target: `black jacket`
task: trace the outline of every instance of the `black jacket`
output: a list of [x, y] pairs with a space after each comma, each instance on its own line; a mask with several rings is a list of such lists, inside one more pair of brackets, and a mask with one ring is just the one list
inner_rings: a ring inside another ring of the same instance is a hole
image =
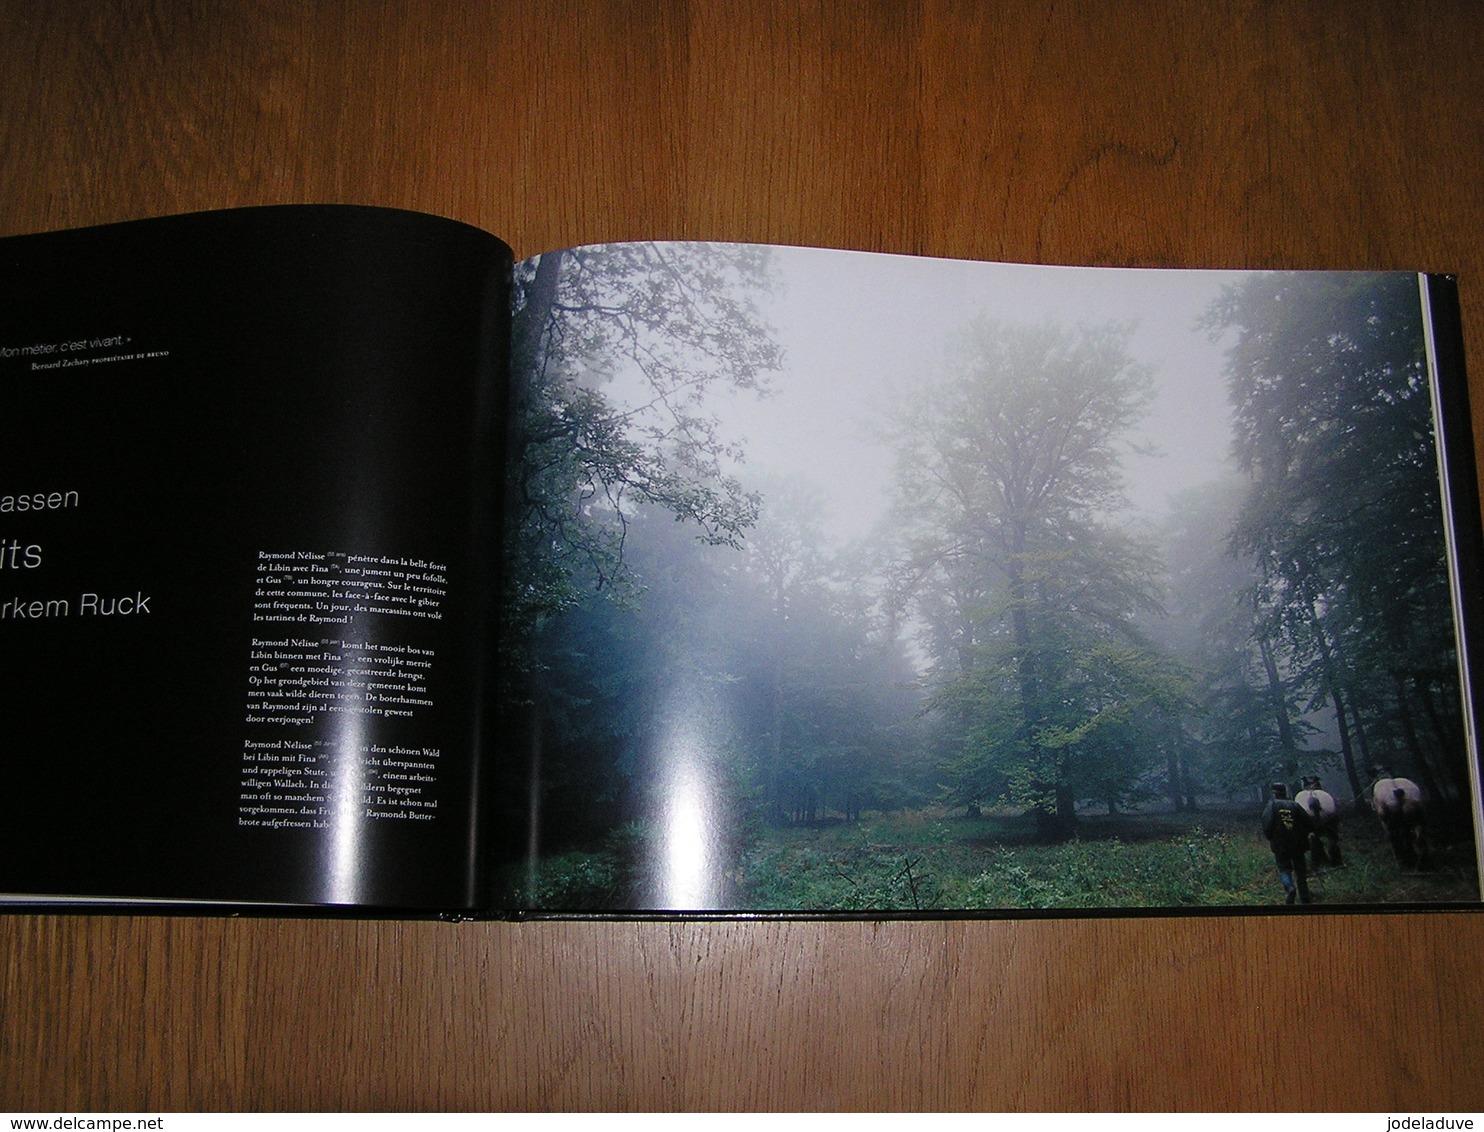
[[1269, 801], [1262, 814], [1262, 828], [1264, 834], [1275, 851], [1302, 852], [1307, 846], [1309, 834], [1313, 831], [1312, 816], [1294, 800], [1276, 798]]

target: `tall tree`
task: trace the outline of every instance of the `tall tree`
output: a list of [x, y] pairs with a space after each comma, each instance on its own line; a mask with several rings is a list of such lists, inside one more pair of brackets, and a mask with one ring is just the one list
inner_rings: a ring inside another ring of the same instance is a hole
[[1267, 615], [1259, 629], [1295, 684], [1307, 689], [1311, 707], [1326, 705], [1333, 714], [1352, 787], [1359, 793], [1363, 760], [1400, 761], [1448, 797], [1466, 794], [1464, 744], [1436, 450], [1417, 278], [1411, 275], [1274, 273], [1256, 276], [1224, 292], [1206, 315], [1213, 333], [1234, 333], [1227, 371], [1235, 424], [1235, 453], [1252, 486], [1233, 533], [1234, 548], [1250, 556], [1258, 570], [1252, 600]]
[[748, 533], [742, 554], [732, 557], [723, 605], [727, 612], [740, 722], [751, 738], [769, 821], [812, 820], [832, 811], [853, 819], [865, 808], [905, 804], [912, 790], [914, 744], [908, 740], [918, 704], [910, 666], [899, 638], [886, 631], [871, 607], [873, 594], [848, 556], [832, 552], [822, 528], [823, 506], [819, 492], [803, 480], [763, 480], [761, 517]]
[[1174, 675], [1160, 667], [1132, 621], [1136, 613], [1156, 606], [1153, 557], [1110, 519], [1123, 505], [1121, 465], [1127, 434], [1149, 402], [1149, 370], [1129, 356], [1130, 326], [1010, 326], [985, 319], [968, 327], [957, 365], [942, 382], [914, 394], [915, 404], [900, 421], [896, 503], [910, 546], [898, 573], [900, 587], [927, 625], [923, 642], [933, 661], [936, 704], [960, 736], [953, 770], [955, 792], [966, 803], [1002, 795], [1034, 811], [1046, 836], [1067, 836], [1075, 820], [1075, 802], [1082, 797], [1114, 798], [1134, 787], [1149, 749], [1130, 737], [1179, 695]]
[[[756, 500], [727, 469], [741, 454], [726, 438], [708, 399], [722, 389], [762, 391], [783, 357], [758, 305], [774, 285], [767, 249], [740, 245], [635, 243], [604, 245], [545, 254], [525, 264], [516, 279], [512, 341], [514, 475], [507, 519], [508, 616], [516, 630], [576, 602], [586, 587], [608, 588], [623, 580], [623, 544], [635, 507], [653, 505], [693, 525], [704, 540], [734, 546], [756, 515]], [[606, 391], [620, 377], [636, 392], [620, 402]]]
[[[640, 811], [636, 770], [646, 741], [638, 722], [657, 686], [647, 626], [628, 609], [591, 602], [593, 595], [634, 597], [626, 545], [635, 516], [645, 509], [678, 521], [704, 542], [735, 546], [756, 516], [757, 501], [728, 470], [741, 455], [726, 438], [711, 404], [714, 393], [737, 390], [762, 392], [783, 355], [760, 309], [775, 283], [766, 249], [711, 244], [613, 244], [547, 254], [523, 264], [515, 279], [508, 467], [514, 470], [506, 486], [500, 642], [509, 716], [504, 722], [512, 758], [530, 751], [530, 796], [509, 800], [510, 829], [543, 812], [560, 813], [569, 835], [589, 838]], [[542, 840], [534, 828], [514, 851], [524, 852]]]
[[1231, 532], [1248, 493], [1247, 480], [1234, 471], [1226, 477], [1177, 494], [1162, 529], [1161, 548], [1167, 574], [1167, 617], [1151, 623], [1154, 637], [1194, 672], [1201, 709], [1184, 722], [1201, 754], [1203, 784], [1231, 793], [1272, 781], [1274, 776], [1295, 777], [1313, 728], [1305, 719], [1305, 696], [1274, 650], [1270, 612], [1261, 604], [1257, 570], [1251, 556], [1231, 546]]

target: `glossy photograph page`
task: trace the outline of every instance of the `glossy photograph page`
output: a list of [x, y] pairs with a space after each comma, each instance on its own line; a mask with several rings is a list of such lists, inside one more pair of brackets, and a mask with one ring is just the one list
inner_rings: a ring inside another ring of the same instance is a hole
[[[532, 913], [715, 912], [926, 915], [1477, 904], [1479, 819], [1460, 591], [1478, 569], [1478, 516], [1457, 349], [1439, 373], [1427, 279], [1414, 274], [1126, 270], [998, 265], [776, 247], [654, 243], [575, 248], [516, 265], [513, 328], [517, 435], [503, 602], [513, 782], [506, 801], [505, 903]], [[1438, 439], [1443, 402], [1460, 445], [1444, 471]], [[1449, 481], [1469, 488], [1455, 509]]]

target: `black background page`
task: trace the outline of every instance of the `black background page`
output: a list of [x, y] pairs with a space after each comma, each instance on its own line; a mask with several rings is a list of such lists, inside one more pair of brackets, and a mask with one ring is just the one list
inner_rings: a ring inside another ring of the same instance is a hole
[[[489, 235], [439, 218], [361, 208], [289, 207], [210, 213], [3, 241], [0, 257], [0, 495], [76, 492], [76, 505], [0, 513], [0, 607], [0, 768], [0, 892], [192, 900], [324, 903], [414, 909], [468, 908], [477, 902], [476, 763], [483, 589], [473, 533], [491, 492], [488, 444], [508, 308], [509, 249]], [[317, 736], [324, 744], [439, 750], [427, 817], [372, 821], [344, 788], [316, 829], [244, 826], [244, 743], [277, 735]], [[409, 718], [346, 715], [296, 727], [247, 723], [252, 642], [294, 636], [387, 644], [431, 658], [421, 707]], [[340, 552], [447, 567], [436, 619], [347, 612], [348, 625], [255, 622], [255, 589], [261, 601], [263, 553]]]

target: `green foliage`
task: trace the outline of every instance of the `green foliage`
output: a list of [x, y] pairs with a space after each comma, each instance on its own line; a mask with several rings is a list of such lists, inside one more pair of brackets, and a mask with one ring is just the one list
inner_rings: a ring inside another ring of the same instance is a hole
[[1235, 552], [1229, 538], [1246, 494], [1246, 481], [1234, 474], [1177, 496], [1162, 533], [1170, 617], [1151, 626], [1151, 633], [1193, 673], [1198, 710], [1184, 720], [1195, 747], [1190, 761], [1204, 785], [1232, 793], [1272, 779], [1275, 769], [1297, 764], [1302, 744], [1314, 728], [1301, 719], [1303, 703], [1276, 670], [1269, 674], [1264, 655], [1254, 640], [1251, 589], [1258, 575], [1251, 556]]
[[856, 563], [828, 552], [818, 494], [808, 483], [758, 477], [764, 506], [739, 555], [731, 555], [713, 609], [718, 619], [718, 651], [732, 684], [731, 710], [747, 748], [746, 762], [756, 769], [763, 815], [771, 822], [816, 821], [828, 814], [856, 817], [866, 808], [898, 805], [928, 784], [913, 781], [917, 769], [910, 758], [919, 750], [914, 717], [919, 698], [901, 643], [885, 627], [867, 595], [870, 587]]
[[1149, 370], [1127, 354], [1129, 327], [1007, 326], [985, 320], [969, 327], [959, 368], [915, 397], [898, 426], [897, 504], [908, 546], [897, 572], [898, 596], [926, 625], [934, 688], [932, 706], [957, 743], [946, 764], [956, 798], [967, 803], [1002, 798], [1037, 811], [1048, 834], [1069, 835], [1079, 798], [1128, 799], [1158, 754], [1167, 714], [1181, 710], [1187, 684], [1172, 666], [1162, 664], [1134, 625], [1136, 614], [1156, 610], [1155, 563], [1146, 546], [1108, 520], [1123, 502], [1120, 466], [1126, 434], [1143, 413], [1149, 397]]
[[[721, 907], [751, 910], [868, 912], [1060, 910], [1278, 906], [1283, 899], [1270, 850], [1259, 832], [1256, 806], [1203, 811], [1199, 816], [1166, 812], [1084, 818], [1078, 838], [1054, 846], [1036, 842], [1030, 820], [998, 813], [969, 819], [935, 807], [872, 815], [859, 822], [752, 830], [730, 869]], [[1310, 884], [1317, 903], [1334, 905], [1478, 900], [1478, 887], [1471, 841], [1435, 841], [1435, 870], [1407, 873], [1397, 866], [1384, 832], [1369, 813], [1349, 810], [1341, 819], [1341, 838], [1347, 866], [1310, 872]], [[598, 851], [561, 853], [542, 860], [518, 886], [527, 906], [552, 910], [607, 910], [657, 907], [655, 861], [663, 859], [659, 827], [632, 822], [608, 837]]]
[[541, 860], [528, 878], [516, 887], [513, 900], [517, 907], [534, 910], [592, 911], [622, 906], [624, 894], [616, 859], [609, 853], [588, 853], [574, 851]]
[[740, 873], [740, 906], [758, 909], [828, 909], [844, 911], [924, 911], [953, 906], [944, 902], [934, 866], [941, 859], [940, 848], [952, 842], [953, 830], [935, 814], [918, 812], [822, 829], [775, 831], [766, 836], [761, 846], [747, 857]]
[[1092, 842], [1076, 840], [1052, 854], [1038, 856], [1001, 848], [991, 866], [969, 881], [962, 896], [965, 907], [988, 908], [1086, 909], [1091, 908], [1215, 906], [1248, 903], [1256, 896], [1255, 882], [1268, 856], [1250, 843], [1239, 843], [1225, 833], [1209, 833], [1197, 826], [1168, 841], [1132, 844], [1115, 839]]
[[[1243, 593], [1250, 635], [1247, 646], [1269, 700], [1289, 716], [1326, 708], [1332, 715], [1352, 790], [1362, 787], [1360, 756], [1408, 765], [1438, 799], [1467, 797], [1466, 766], [1436, 454], [1417, 280], [1405, 274], [1261, 274], [1225, 292], [1206, 316], [1214, 333], [1233, 332], [1227, 372], [1235, 426], [1234, 452], [1250, 483], [1232, 528], [1231, 547], [1250, 563], [1252, 576]], [[1285, 767], [1295, 765], [1298, 744], [1278, 720]]]
[[[1257, 831], [1257, 813], [1243, 810], [1204, 813], [1199, 819], [1173, 814], [1084, 819], [1080, 837], [1058, 845], [1036, 844], [1024, 819], [990, 816], [978, 819], [951, 817], [941, 810], [922, 810], [820, 829], [770, 831], [744, 862], [739, 881], [739, 907], [751, 909], [861, 911], [1178, 908], [1277, 905], [1283, 901], [1270, 850]], [[1386, 901], [1476, 900], [1478, 892], [1470, 853], [1454, 851], [1434, 874], [1409, 875], [1399, 872], [1381, 830], [1363, 814], [1353, 814], [1345, 826], [1344, 847], [1349, 867], [1311, 874], [1311, 886], [1319, 903], [1365, 904]]]
[[[524, 264], [518, 277], [512, 334], [511, 477], [506, 498], [500, 633], [507, 737], [514, 749], [538, 751], [536, 805], [543, 831], [560, 831], [565, 845], [591, 845], [607, 831], [648, 815], [644, 786], [670, 713], [665, 697], [678, 686], [696, 703], [714, 702], [725, 672], [710, 649], [706, 610], [720, 570], [700, 553], [709, 547], [736, 549], [758, 515], [759, 500], [728, 471], [740, 455], [709, 405], [714, 394], [762, 391], [783, 356], [758, 308], [774, 285], [768, 252], [742, 246], [621, 244], [553, 253]], [[605, 873], [593, 862], [572, 884], [586, 876], [596, 884]], [[631, 545], [637, 533], [650, 545], [648, 557]]]
[[591, 851], [571, 850], [539, 859], [515, 885], [515, 905], [524, 909], [556, 911], [596, 911], [620, 908], [643, 908], [651, 905], [653, 848], [657, 834], [647, 823], [635, 821], [622, 824], [605, 837], [600, 848]]
[[[542, 617], [572, 608], [587, 591], [621, 585], [625, 578], [624, 549], [629, 522], [637, 506], [659, 507], [692, 526], [705, 541], [734, 546], [757, 516], [757, 501], [726, 468], [740, 454], [708, 406], [708, 397], [721, 390], [762, 391], [783, 356], [757, 306], [774, 283], [766, 249], [736, 245], [635, 243], [598, 246], [547, 254], [524, 266], [516, 284], [513, 342], [513, 442], [517, 452], [506, 521], [507, 590], [503, 596], [508, 635], [520, 636]], [[634, 393], [616, 400], [605, 390], [620, 376]]]

